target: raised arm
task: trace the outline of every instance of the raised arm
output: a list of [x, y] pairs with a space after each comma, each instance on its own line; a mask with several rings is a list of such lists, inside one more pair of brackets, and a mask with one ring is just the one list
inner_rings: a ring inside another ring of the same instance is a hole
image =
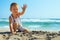
[[24, 6], [23, 4], [22, 11], [23, 12], [20, 12], [19, 11], [18, 16], [23, 15], [27, 7], [26, 3]]

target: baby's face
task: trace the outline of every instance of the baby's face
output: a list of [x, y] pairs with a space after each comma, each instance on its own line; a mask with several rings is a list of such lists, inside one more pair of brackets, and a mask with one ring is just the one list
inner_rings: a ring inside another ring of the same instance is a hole
[[18, 13], [18, 6], [16, 5], [14, 6], [12, 6], [11, 11], [13, 13]]

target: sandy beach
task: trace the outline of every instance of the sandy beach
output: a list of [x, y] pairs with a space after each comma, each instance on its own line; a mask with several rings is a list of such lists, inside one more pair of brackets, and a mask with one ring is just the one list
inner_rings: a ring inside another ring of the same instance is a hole
[[51, 32], [47, 31], [32, 31], [28, 33], [20, 32], [18, 32], [14, 35], [10, 33], [9, 29], [5, 29], [7, 28], [3, 29], [0, 29], [0, 40], [60, 40], [60, 31], [56, 32], [52, 32], [50, 31]]

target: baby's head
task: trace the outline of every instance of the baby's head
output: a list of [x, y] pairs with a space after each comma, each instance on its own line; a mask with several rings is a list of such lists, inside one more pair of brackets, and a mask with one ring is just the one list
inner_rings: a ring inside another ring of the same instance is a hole
[[18, 4], [16, 3], [11, 3], [10, 7], [10, 11], [13, 13], [18, 13]]

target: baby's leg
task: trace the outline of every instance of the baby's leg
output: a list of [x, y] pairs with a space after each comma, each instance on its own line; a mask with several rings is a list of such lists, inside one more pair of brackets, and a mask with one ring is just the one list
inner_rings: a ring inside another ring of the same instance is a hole
[[16, 32], [17, 28], [15, 25], [13, 28], [14, 32]]
[[21, 32], [30, 32], [26, 29], [21, 27], [18, 27], [18, 31]]
[[17, 28], [17, 24], [15, 23], [14, 22], [13, 27], [14, 32], [16, 32]]
[[25, 28], [23, 32], [30, 32], [26, 29]]

